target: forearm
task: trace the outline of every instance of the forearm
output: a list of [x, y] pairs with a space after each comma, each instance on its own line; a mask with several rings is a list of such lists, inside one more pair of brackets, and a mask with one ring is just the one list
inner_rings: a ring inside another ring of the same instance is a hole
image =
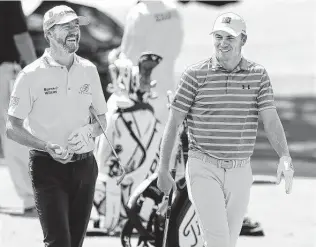
[[[101, 137], [97, 137], [96, 141], [95, 156], [96, 160], [100, 167], [106, 167], [112, 155], [112, 150], [110, 146], [107, 141], [107, 139], [103, 136], [99, 136]], [[114, 147], [115, 145], [111, 139], [110, 140], [111, 143]], [[109, 138], [111, 137], [109, 136], [108, 136]]]
[[21, 55], [22, 59], [26, 64], [30, 64], [31, 62], [35, 61], [37, 57], [36, 56], [35, 49], [31, 38], [28, 32], [26, 32], [24, 33], [18, 34], [14, 36], [14, 39], [15, 43], [20, 55]]
[[[92, 136], [95, 137], [100, 136], [103, 132], [101, 127], [99, 123], [96, 119], [94, 119], [91, 124], [92, 128]], [[101, 123], [103, 128], [105, 129], [103, 130], [106, 130], [107, 124], [106, 118], [104, 113], [103, 115], [99, 115], [98, 117]]]
[[172, 121], [168, 120], [163, 134], [160, 152], [160, 161], [159, 170], [169, 170], [169, 165], [174, 145], [175, 145], [176, 139], [178, 135], [179, 127], [180, 125]]
[[10, 123], [12, 122], [7, 122], [7, 127], [6, 125], [7, 131], [6, 129], [7, 137], [10, 139], [22, 145], [32, 148], [40, 150], [45, 150], [46, 148], [46, 142], [41, 140], [34, 136], [27, 130], [21, 125], [22, 126], [14, 126]]
[[272, 120], [265, 124], [264, 123], [264, 128], [268, 138], [272, 146], [279, 156], [279, 157], [286, 156], [290, 156], [289, 150], [284, 130], [282, 124], [278, 115], [276, 115], [275, 119]]

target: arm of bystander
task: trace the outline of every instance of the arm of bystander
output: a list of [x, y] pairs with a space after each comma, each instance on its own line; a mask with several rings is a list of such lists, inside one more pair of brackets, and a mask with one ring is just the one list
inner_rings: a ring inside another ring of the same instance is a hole
[[8, 16], [13, 19], [10, 21], [10, 30], [12, 34], [15, 44], [23, 62], [27, 65], [37, 59], [35, 49], [32, 40], [27, 28], [26, 19], [22, 9], [22, 6], [20, 1], [13, 1], [9, 4], [11, 4], [11, 8], [9, 9], [10, 13], [8, 13]]

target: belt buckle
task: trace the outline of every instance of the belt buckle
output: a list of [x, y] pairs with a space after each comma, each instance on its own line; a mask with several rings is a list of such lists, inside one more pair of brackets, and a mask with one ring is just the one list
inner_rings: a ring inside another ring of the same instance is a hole
[[233, 166], [233, 161], [231, 160], [221, 160], [221, 165], [220, 163], [221, 168], [226, 169], [231, 169]]
[[74, 153], [71, 159], [72, 162], [76, 161], [77, 154]]

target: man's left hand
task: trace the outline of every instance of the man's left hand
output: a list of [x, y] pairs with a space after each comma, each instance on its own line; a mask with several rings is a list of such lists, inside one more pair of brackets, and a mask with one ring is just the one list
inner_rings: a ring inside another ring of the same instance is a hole
[[93, 137], [92, 138], [93, 127], [90, 123], [72, 132], [68, 138], [68, 149], [72, 150], [75, 153], [80, 154], [89, 152], [93, 150], [94, 150], [95, 144]]
[[283, 176], [285, 181], [285, 185], [286, 193], [289, 194], [290, 194], [292, 190], [294, 171], [294, 167], [292, 163], [292, 159], [288, 156], [282, 156], [279, 161], [277, 171], [277, 184], [280, 184], [282, 178], [282, 174]]

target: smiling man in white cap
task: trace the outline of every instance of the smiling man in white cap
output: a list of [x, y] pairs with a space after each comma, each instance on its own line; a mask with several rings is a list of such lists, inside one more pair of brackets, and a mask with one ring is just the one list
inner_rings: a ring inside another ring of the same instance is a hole
[[242, 57], [241, 52], [242, 48], [246, 42], [247, 38], [246, 29], [246, 25], [243, 19], [239, 16], [233, 13], [227, 13], [218, 17], [214, 24], [213, 29], [211, 33], [214, 37], [215, 53], [216, 59], [230, 70], [236, 67], [236, 65], [240, 62]]
[[[86, 17], [82, 16], [78, 16], [71, 8], [67, 6], [61, 5], [53, 8], [45, 13], [43, 23], [43, 28], [45, 37], [48, 41], [49, 34], [53, 37], [50, 41], [51, 50], [54, 50], [59, 53], [61, 52], [72, 53], [77, 51], [79, 47], [80, 34], [79, 25], [88, 25], [89, 21]], [[72, 32], [68, 31], [73, 27]]]
[[286, 193], [291, 193], [294, 170], [283, 128], [275, 107], [273, 92], [269, 77], [264, 67], [248, 60], [243, 57], [241, 51], [247, 40], [246, 26], [244, 20], [238, 15], [234, 13], [224, 13], [217, 18], [211, 33], [214, 40], [215, 53], [212, 57], [188, 67], [183, 73], [172, 103], [162, 142], [158, 178], [158, 187], [165, 193], [169, 193], [174, 182], [169, 172], [169, 160], [179, 127], [186, 117], [188, 126], [189, 144], [189, 150], [186, 171], [186, 178], [189, 197], [199, 217], [202, 228], [203, 235], [208, 247], [235, 247], [242, 225], [249, 201], [250, 189], [253, 181], [250, 160], [255, 145], [259, 115], [263, 122], [265, 131], [272, 146], [280, 157], [277, 170], [277, 180], [279, 184], [284, 175]]
[[[98, 167], [93, 155], [94, 145], [94, 138], [102, 133], [100, 126], [90, 115], [89, 107], [93, 105], [101, 121], [106, 126], [105, 115], [107, 108], [96, 66], [89, 61], [75, 54], [79, 47], [80, 35], [80, 25], [87, 25], [89, 22], [87, 18], [78, 16], [72, 9], [62, 4], [49, 10], [44, 15], [43, 26], [44, 34], [49, 46], [41, 57], [23, 69], [19, 74], [15, 82], [8, 111], [7, 134], [9, 138], [30, 148], [30, 173], [35, 197], [36, 205], [44, 236], [45, 247], [82, 247], [91, 211], [96, 180], [98, 172]], [[28, 124], [24, 126], [24, 119]]]

